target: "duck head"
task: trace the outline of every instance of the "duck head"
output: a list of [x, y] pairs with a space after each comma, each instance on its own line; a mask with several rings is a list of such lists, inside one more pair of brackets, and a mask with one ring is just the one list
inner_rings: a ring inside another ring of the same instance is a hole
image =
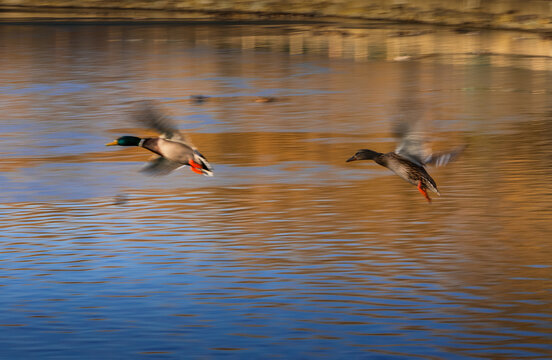
[[378, 156], [382, 154], [380, 153], [366, 149], [361, 149], [356, 152], [353, 156], [349, 158], [346, 162], [349, 162], [359, 160], [372, 160]]
[[106, 146], [112, 146], [116, 145], [121, 146], [140, 146], [141, 138], [133, 136], [123, 136], [111, 142], [106, 144]]

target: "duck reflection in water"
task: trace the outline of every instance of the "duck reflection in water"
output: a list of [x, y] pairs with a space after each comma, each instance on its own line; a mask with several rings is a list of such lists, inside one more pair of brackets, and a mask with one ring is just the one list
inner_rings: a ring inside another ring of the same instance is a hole
[[118, 145], [121, 146], [137, 146], [142, 147], [156, 154], [150, 161], [148, 165], [143, 168], [142, 171], [151, 175], [164, 175], [169, 173], [176, 169], [187, 166], [190, 167], [193, 172], [207, 176], [213, 176], [213, 169], [206, 159], [192, 144], [185, 134], [179, 131], [170, 118], [165, 115], [150, 101], [144, 101], [139, 103], [138, 109], [134, 116], [134, 120], [140, 124], [152, 129], [160, 133], [160, 137], [150, 137], [142, 138], [134, 136], [123, 136], [105, 145], [108, 146]]
[[346, 161], [349, 162], [359, 160], [373, 160], [378, 164], [388, 168], [400, 177], [411, 184], [416, 185], [421, 194], [430, 202], [432, 201], [427, 192], [428, 189], [440, 196], [440, 193], [435, 182], [426, 170], [425, 166], [430, 165], [443, 166], [453, 160], [465, 149], [466, 145], [459, 146], [451, 151], [439, 153], [432, 153], [425, 141], [423, 132], [419, 131], [414, 131], [415, 122], [399, 122], [394, 128], [394, 136], [400, 140], [394, 152], [382, 153], [366, 149], [359, 150], [351, 157]]

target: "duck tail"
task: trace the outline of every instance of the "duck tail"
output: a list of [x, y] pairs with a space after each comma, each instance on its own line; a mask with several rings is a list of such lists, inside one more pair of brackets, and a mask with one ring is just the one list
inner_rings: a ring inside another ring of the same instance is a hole
[[431, 182], [429, 182], [425, 184], [429, 190], [430, 190], [435, 193], [439, 196], [441, 195], [439, 191], [435, 185], [430, 183]]
[[207, 160], [199, 151], [195, 150], [194, 151], [194, 159], [189, 161], [189, 165], [191, 166], [191, 170], [199, 174], [201, 174], [205, 176], [213, 176], [213, 169], [212, 167]]
[[428, 175], [428, 176], [423, 178], [421, 181], [423, 187], [426, 188], [440, 196], [441, 195], [438, 189], [437, 188], [435, 181]]

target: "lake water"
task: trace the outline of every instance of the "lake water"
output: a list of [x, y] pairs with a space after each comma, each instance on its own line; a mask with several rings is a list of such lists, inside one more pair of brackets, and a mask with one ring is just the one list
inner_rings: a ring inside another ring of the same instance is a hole
[[[552, 359], [552, 73], [551, 42], [533, 34], [510, 32], [455, 33], [454, 29], [368, 23], [348, 24], [191, 22], [186, 24], [140, 23], [0, 24], [1, 128], [0, 157], [0, 356], [6, 359], [342, 358], [393, 359]], [[138, 172], [151, 155], [144, 149], [103, 146], [121, 135], [150, 135], [128, 117], [135, 100], [154, 99], [179, 123], [214, 167], [214, 178], [201, 177], [184, 168], [165, 177], [148, 177]], [[357, 149], [394, 150], [393, 123], [414, 120], [423, 125], [435, 151], [467, 143], [467, 150], [449, 166], [429, 169], [442, 194], [429, 205], [413, 186], [372, 162], [345, 162]], [[191, 100], [192, 94], [208, 96], [202, 104]], [[258, 102], [261, 97], [274, 97], [276, 101]]]

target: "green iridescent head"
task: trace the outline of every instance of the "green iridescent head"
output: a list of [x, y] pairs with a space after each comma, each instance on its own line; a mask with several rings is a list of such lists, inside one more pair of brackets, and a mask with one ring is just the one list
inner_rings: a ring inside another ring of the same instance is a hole
[[106, 146], [112, 146], [116, 145], [123, 146], [139, 146], [142, 139], [138, 137], [132, 136], [123, 136], [111, 142], [106, 144]]

